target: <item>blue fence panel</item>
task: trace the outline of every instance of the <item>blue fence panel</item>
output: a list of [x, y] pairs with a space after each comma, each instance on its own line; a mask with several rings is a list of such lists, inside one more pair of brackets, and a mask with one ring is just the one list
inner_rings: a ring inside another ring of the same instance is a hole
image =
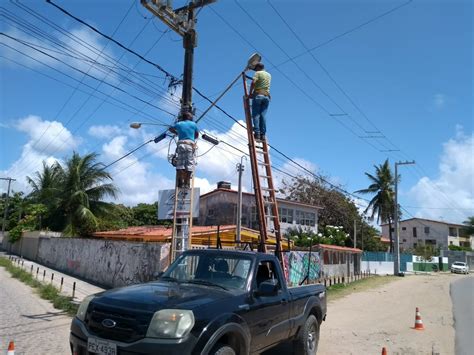
[[401, 253], [400, 256], [400, 271], [405, 272], [407, 271], [407, 262], [412, 262], [412, 254], [405, 253]]
[[377, 252], [365, 251], [362, 256], [362, 260], [365, 261], [371, 261], [388, 262], [393, 261], [393, 256], [391, 253], [383, 252]]

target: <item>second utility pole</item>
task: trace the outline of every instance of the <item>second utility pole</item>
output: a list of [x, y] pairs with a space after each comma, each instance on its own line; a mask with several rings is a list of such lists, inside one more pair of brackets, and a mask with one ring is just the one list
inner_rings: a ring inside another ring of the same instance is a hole
[[6, 225], [6, 221], [8, 214], [9, 203], [9, 199], [11, 183], [12, 181], [16, 181], [16, 180], [9, 177], [7, 178], [0, 178], [0, 180], [4, 180], [8, 181], [8, 185], [7, 192], [4, 209], [4, 213], [2, 225], [2, 237], [4, 237], [5, 229]]
[[394, 275], [397, 276], [400, 274], [400, 256], [399, 241], [400, 237], [399, 230], [399, 217], [398, 194], [398, 165], [408, 165], [415, 164], [415, 161], [406, 161], [404, 162], [400, 161], [395, 163], [395, 188], [394, 209], [395, 231], [395, 235], [394, 258]]

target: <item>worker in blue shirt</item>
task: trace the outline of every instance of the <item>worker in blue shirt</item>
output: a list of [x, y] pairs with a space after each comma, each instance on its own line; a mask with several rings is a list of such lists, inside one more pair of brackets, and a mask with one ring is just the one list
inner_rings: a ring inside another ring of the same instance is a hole
[[199, 131], [197, 125], [193, 120], [193, 116], [191, 112], [184, 112], [181, 116], [178, 122], [168, 129], [173, 133], [178, 135], [178, 139], [176, 151], [176, 165], [178, 184], [179, 187], [190, 187], [191, 174], [193, 173], [195, 165], [195, 160], [196, 140], [199, 136]]

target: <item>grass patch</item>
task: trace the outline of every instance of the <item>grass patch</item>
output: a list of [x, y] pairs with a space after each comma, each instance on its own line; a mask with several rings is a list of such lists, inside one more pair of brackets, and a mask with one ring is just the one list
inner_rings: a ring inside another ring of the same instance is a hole
[[51, 302], [55, 308], [64, 311], [70, 316], [74, 316], [77, 312], [78, 305], [74, 303], [72, 297], [61, 295], [59, 291], [55, 286], [41, 282], [35, 279], [32, 274], [16, 266], [14, 266], [12, 262], [6, 258], [0, 257], [0, 266], [3, 266], [10, 273], [12, 277], [18, 279], [33, 288], [34, 288], [41, 298], [51, 301]]
[[355, 281], [348, 284], [339, 284], [333, 285], [327, 288], [328, 301], [332, 301], [346, 296], [352, 293], [365, 291], [366, 290], [382, 286], [396, 280], [400, 279], [399, 277], [391, 276], [373, 276], [371, 277]]

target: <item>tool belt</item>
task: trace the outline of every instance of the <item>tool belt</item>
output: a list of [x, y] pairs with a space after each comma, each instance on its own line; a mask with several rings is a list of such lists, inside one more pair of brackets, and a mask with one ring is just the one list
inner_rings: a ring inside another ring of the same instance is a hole
[[179, 145], [180, 144], [184, 144], [192, 146], [194, 150], [196, 147], [196, 143], [194, 141], [190, 140], [180, 140], [176, 143]]

